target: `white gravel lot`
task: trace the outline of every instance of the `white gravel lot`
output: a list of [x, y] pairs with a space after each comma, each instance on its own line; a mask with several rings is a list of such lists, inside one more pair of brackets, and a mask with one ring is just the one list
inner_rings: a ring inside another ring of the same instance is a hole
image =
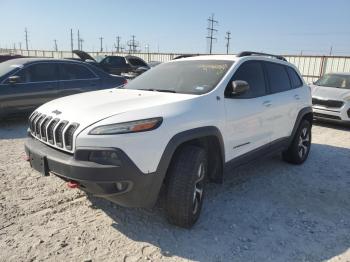
[[223, 185], [209, 184], [202, 214], [197, 224], [190, 231], [167, 224], [160, 205], [151, 210], [121, 208], [105, 200], [86, 196], [82, 191], [68, 189], [65, 183], [54, 176], [44, 177], [29, 168], [29, 164], [22, 160], [26, 126], [25, 120], [17, 119], [0, 124], [0, 261], [179, 261], [350, 261], [350, 128], [329, 125], [316, 125], [313, 129], [313, 144], [308, 161], [303, 166], [292, 166], [281, 161], [279, 156], [270, 157], [225, 173], [225, 181]]

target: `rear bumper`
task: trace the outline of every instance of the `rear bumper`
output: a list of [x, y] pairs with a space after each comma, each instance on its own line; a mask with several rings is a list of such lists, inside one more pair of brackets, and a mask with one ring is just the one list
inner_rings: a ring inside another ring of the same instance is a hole
[[[149, 207], [155, 204], [158, 196], [158, 189], [161, 178], [157, 173], [143, 174], [127, 155], [122, 150], [115, 148], [78, 148], [74, 155], [59, 151], [50, 147], [29, 136], [25, 144], [25, 151], [30, 160], [31, 166], [38, 171], [45, 175], [53, 174], [67, 181], [75, 181], [79, 183], [79, 188], [96, 196], [105, 198], [120, 205], [130, 207]], [[90, 153], [94, 151], [100, 151], [106, 150], [115, 152], [120, 160], [120, 165], [106, 165], [88, 161]]]

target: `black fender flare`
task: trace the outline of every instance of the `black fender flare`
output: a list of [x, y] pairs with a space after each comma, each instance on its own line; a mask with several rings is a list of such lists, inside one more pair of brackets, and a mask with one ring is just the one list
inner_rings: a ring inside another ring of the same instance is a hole
[[296, 119], [291, 135], [288, 142], [288, 146], [290, 145], [293, 140], [293, 139], [298, 128], [303, 118], [308, 114], [313, 114], [313, 111], [311, 106], [307, 107], [305, 107], [300, 110]]
[[[219, 142], [222, 161], [223, 167], [225, 163], [225, 152], [223, 139], [222, 135], [220, 131], [217, 127], [213, 126], [204, 126], [206, 127], [201, 127], [183, 131], [173, 136], [168, 143], [164, 151], [158, 164], [157, 169], [155, 172], [155, 176], [158, 178], [154, 180], [153, 186], [151, 190], [153, 191], [152, 195], [158, 197], [161, 187], [166, 176], [167, 171], [175, 152], [179, 147], [181, 145], [186, 142], [191, 140], [198, 139], [210, 136], [215, 136]], [[153, 197], [153, 202], [157, 201]]]

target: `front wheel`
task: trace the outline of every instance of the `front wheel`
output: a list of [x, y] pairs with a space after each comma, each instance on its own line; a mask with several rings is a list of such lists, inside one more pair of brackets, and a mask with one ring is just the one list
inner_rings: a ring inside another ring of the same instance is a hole
[[207, 170], [207, 155], [205, 150], [197, 146], [188, 145], [179, 150], [174, 157], [168, 171], [167, 178], [166, 207], [166, 211], [169, 222], [178, 226], [189, 228], [196, 222], [200, 214], [203, 200], [205, 181]]
[[307, 158], [310, 151], [311, 145], [311, 124], [308, 120], [303, 120], [297, 130], [295, 134], [291, 144], [287, 150], [282, 153], [282, 156], [284, 160], [290, 163], [295, 164], [302, 164]]

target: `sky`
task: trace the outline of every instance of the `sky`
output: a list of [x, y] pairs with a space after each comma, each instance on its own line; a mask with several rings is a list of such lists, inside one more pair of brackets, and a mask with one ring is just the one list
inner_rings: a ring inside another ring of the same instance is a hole
[[77, 48], [77, 30], [79, 29], [85, 51], [98, 51], [100, 47], [99, 37], [103, 37], [103, 49], [111, 52], [116, 40], [116, 36], [120, 36], [122, 44], [126, 45], [127, 41], [131, 39], [131, 35], [135, 35], [140, 44], [140, 50], [145, 51], [148, 44], [150, 52], [201, 53], [208, 53], [207, 33], [208, 19], [213, 13], [218, 23], [216, 27], [218, 31], [213, 46], [213, 53], [226, 53], [225, 33], [231, 31], [230, 54], [245, 50], [250, 50], [286, 54], [329, 54], [331, 50], [333, 55], [350, 55], [350, 0], [219, 0], [149, 0], [145, 1], [139, 0], [128, 1], [110, 0], [0, 0], [0, 48], [13, 48], [14, 44], [19, 48], [19, 41], [25, 47], [24, 31], [27, 27], [29, 40], [29, 49], [35, 49], [54, 50], [54, 39], [57, 39], [58, 50], [70, 50], [70, 29], [73, 29], [74, 48]]

